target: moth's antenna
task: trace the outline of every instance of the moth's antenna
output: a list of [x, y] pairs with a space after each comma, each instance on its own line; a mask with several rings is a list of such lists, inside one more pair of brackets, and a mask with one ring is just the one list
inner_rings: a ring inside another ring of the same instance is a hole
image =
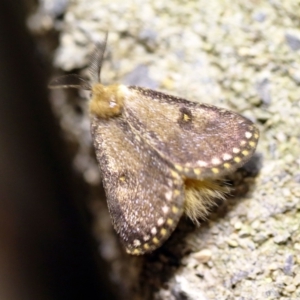
[[61, 76], [57, 78], [54, 79], [49, 83], [48, 88], [52, 89], [65, 88], [74, 88], [78, 89], [91, 90], [91, 86], [89, 82], [90, 81], [88, 81], [82, 77], [76, 74], [69, 74], [67, 75]]
[[91, 84], [93, 85], [101, 82], [101, 78], [100, 77], [103, 60], [104, 55], [107, 43], [108, 36], [108, 32], [106, 32], [105, 36], [104, 41], [100, 43], [101, 42], [96, 43], [96, 47], [90, 58], [89, 71], [91, 79]]

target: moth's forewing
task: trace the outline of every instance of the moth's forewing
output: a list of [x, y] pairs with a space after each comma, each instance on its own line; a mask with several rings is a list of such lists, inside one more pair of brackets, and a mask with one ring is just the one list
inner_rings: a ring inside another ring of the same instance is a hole
[[183, 211], [184, 192], [182, 179], [150, 148], [137, 136], [133, 133], [123, 116], [108, 119], [92, 118], [91, 123], [91, 128], [97, 157], [103, 177], [103, 182], [106, 193], [109, 210], [116, 230], [129, 253], [134, 254], [141, 254], [152, 251], [161, 245], [169, 236], [176, 226]]
[[166, 161], [176, 169], [183, 176], [200, 179], [219, 177], [233, 171], [245, 163], [252, 155], [256, 147], [259, 132], [251, 121], [233, 112], [208, 105], [189, 101], [144, 88], [136, 87], [129, 87], [130, 92], [124, 105], [124, 115], [133, 131], [137, 134]]

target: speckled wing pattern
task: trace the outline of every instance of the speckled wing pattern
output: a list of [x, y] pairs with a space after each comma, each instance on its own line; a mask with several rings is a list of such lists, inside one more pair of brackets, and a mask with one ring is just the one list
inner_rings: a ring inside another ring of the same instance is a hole
[[131, 86], [129, 95], [126, 100], [123, 113], [126, 119], [135, 135], [139, 135], [150, 148], [154, 149], [156, 153], [182, 176], [195, 179], [217, 178], [233, 171], [245, 163], [254, 153], [259, 136], [258, 130], [251, 121], [233, 112], [210, 105], [189, 101], [145, 88]]
[[124, 104], [122, 114], [111, 118], [100, 118], [92, 115], [91, 127], [97, 158], [102, 172], [109, 210], [112, 217], [114, 226], [128, 252], [132, 254], [142, 254], [155, 250], [168, 238], [175, 228], [183, 212], [185, 192], [184, 179], [189, 178], [201, 180], [214, 179], [233, 171], [243, 164], [253, 155], [258, 139], [258, 131], [251, 121], [235, 113], [212, 106], [206, 105], [167, 95], [151, 90], [138, 87], [129, 87], [124, 89]]
[[[206, 205], [198, 202], [211, 195], [207, 190], [212, 189], [210, 182], [221, 177], [243, 165], [252, 155], [256, 147], [259, 136], [258, 130], [251, 121], [235, 113], [209, 105], [193, 102], [140, 87], [117, 85], [103, 86], [99, 78], [107, 39], [107, 33], [104, 43], [98, 44], [92, 56], [89, 69], [91, 80], [88, 81], [77, 75], [66, 75], [53, 80], [49, 85], [50, 88], [77, 88], [86, 89], [92, 92], [89, 108], [91, 113], [91, 130], [97, 157], [102, 173], [104, 187], [106, 192], [108, 207], [116, 230], [125, 246], [128, 253], [141, 254], [155, 250], [168, 238], [175, 228], [186, 206], [186, 211], [195, 209], [190, 216], [198, 215], [197, 211]], [[189, 188], [187, 179], [198, 183], [196, 191], [200, 189], [204, 193], [200, 198], [193, 195], [195, 187]], [[214, 195], [218, 195], [223, 189], [219, 188]]]
[[103, 177], [103, 182], [107, 197], [107, 202], [114, 226], [126, 248], [127, 252], [133, 254], [141, 254], [152, 251], [161, 245], [169, 236], [175, 228], [183, 212], [184, 191], [182, 178], [164, 162], [147, 144], [131, 131], [126, 119], [121, 116], [108, 119], [101, 119], [93, 116], [91, 122], [91, 130], [97, 157]]

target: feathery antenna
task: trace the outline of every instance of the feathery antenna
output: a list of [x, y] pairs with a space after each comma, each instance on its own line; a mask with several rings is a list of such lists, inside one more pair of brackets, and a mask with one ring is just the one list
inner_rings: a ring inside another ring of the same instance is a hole
[[87, 90], [91, 90], [91, 87], [96, 84], [101, 82], [100, 80], [100, 76], [102, 64], [106, 47], [108, 36], [108, 32], [106, 32], [104, 40], [101, 44], [99, 41], [96, 45], [95, 49], [91, 56], [89, 64], [90, 81], [76, 74], [70, 74], [58, 77], [53, 80], [49, 83], [48, 87], [52, 89], [65, 88], [74, 88]]
[[91, 56], [89, 66], [89, 71], [91, 79], [91, 85], [102, 82], [101, 81], [101, 71], [104, 55], [107, 43], [108, 36], [108, 32], [106, 32], [104, 40], [102, 43], [96, 43], [96, 47], [94, 51]]

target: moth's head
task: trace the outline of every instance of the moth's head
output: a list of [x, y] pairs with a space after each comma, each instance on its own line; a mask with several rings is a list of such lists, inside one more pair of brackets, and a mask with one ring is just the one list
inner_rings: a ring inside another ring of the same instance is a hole
[[96, 43], [96, 46], [90, 58], [89, 67], [89, 74], [90, 79], [88, 80], [76, 74], [71, 74], [59, 77], [51, 81], [48, 87], [52, 89], [65, 88], [74, 88], [86, 90], [91, 92], [89, 107], [91, 113], [101, 118], [109, 118], [121, 114], [123, 106], [123, 99], [122, 86], [118, 85], [105, 86], [101, 84], [100, 75], [107, 42], [108, 33], [106, 33], [104, 41], [100, 43]]
[[122, 111], [124, 100], [124, 95], [122, 91], [122, 85], [115, 85], [105, 86], [99, 83], [92, 86], [91, 100], [89, 106], [90, 112], [98, 117], [103, 118], [108, 118], [120, 115]]

